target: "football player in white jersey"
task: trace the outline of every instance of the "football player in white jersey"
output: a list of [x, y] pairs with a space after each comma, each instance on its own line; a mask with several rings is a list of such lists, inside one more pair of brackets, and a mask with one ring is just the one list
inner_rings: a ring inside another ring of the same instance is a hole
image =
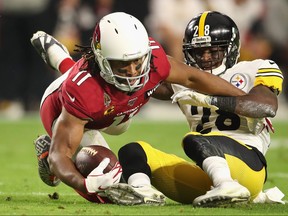
[[281, 202], [283, 195], [279, 190], [279, 197], [275, 200], [269, 198], [262, 191], [267, 176], [265, 155], [270, 145], [270, 132], [274, 130], [268, 117], [275, 117], [278, 106], [277, 97], [282, 90], [283, 76], [275, 61], [258, 59], [253, 61], [245, 61], [237, 63], [240, 47], [240, 40], [237, 26], [231, 18], [218, 12], [206, 11], [195, 17], [189, 22], [186, 28], [183, 43], [183, 49], [186, 63], [223, 78], [248, 94], [238, 97], [219, 97], [204, 95], [190, 90], [182, 86], [172, 84], [173, 92], [168, 84], [163, 85], [153, 96], [162, 100], [173, 94], [172, 98], [173, 102], [177, 102], [180, 108], [186, 117], [191, 130], [183, 139], [182, 144], [185, 154], [198, 165], [193, 164], [173, 155], [167, 154], [154, 148], [145, 142], [133, 142], [122, 147], [119, 151], [119, 159], [123, 169], [123, 176], [129, 185], [121, 184], [112, 186], [106, 193], [114, 202], [122, 204], [135, 204], [132, 200], [128, 202], [129, 196], [125, 196], [125, 192], [130, 191], [129, 195], [134, 194], [133, 200], [142, 196], [137, 193], [137, 187], [151, 184], [171, 199], [183, 203], [192, 203], [196, 206], [208, 207], [241, 202]]

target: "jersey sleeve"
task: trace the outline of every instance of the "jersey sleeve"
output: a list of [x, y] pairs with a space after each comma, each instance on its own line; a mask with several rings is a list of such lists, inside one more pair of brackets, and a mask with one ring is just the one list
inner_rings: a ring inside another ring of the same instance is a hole
[[85, 111], [87, 110], [84, 105], [80, 101], [82, 100], [80, 96], [76, 94], [75, 93], [72, 89], [72, 91], [67, 88], [62, 88], [62, 99], [61, 97], [62, 103], [63, 105], [68, 112], [72, 115], [77, 117], [81, 119], [87, 119], [87, 120], [91, 119], [90, 115]]
[[277, 64], [274, 61], [270, 60], [264, 60], [260, 65], [260, 67], [259, 67], [255, 77], [254, 86], [263, 85], [267, 86], [268, 87], [272, 90], [278, 95], [282, 92], [283, 75]]
[[60, 62], [58, 69], [61, 74], [62, 74], [66, 73], [69, 69], [73, 67], [76, 62], [72, 59], [70, 58], [65, 58], [64, 60]]
[[152, 54], [151, 69], [151, 73], [153, 73], [153, 71], [157, 70], [158, 73], [162, 80], [165, 80], [169, 75], [171, 66], [168, 60], [166, 53], [160, 44], [152, 38], [150, 36], [150, 45], [152, 49]]
[[93, 101], [96, 101], [93, 93], [91, 93], [92, 89], [94, 89], [94, 86], [91, 86], [91, 83], [89, 79], [92, 79], [90, 74], [85, 71], [82, 71], [73, 76], [69, 76], [63, 84], [62, 89], [61, 87], [62, 93], [62, 98], [61, 96], [62, 103], [66, 110], [71, 114], [81, 119], [85, 119], [89, 120], [93, 118], [91, 113], [95, 107], [92, 105], [94, 105]]

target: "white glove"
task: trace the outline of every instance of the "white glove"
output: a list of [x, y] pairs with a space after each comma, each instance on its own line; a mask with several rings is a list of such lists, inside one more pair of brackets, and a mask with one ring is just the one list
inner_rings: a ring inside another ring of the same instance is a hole
[[277, 187], [273, 187], [273, 188], [268, 189], [263, 192], [261, 191], [258, 195], [252, 202], [255, 203], [275, 203], [284, 204], [286, 203], [282, 200], [285, 195], [284, 195], [282, 191], [280, 191]]
[[247, 121], [247, 125], [250, 132], [256, 135], [260, 134], [265, 127], [269, 133], [270, 132], [274, 133], [274, 129], [272, 123], [269, 118], [252, 118], [246, 117]]
[[88, 193], [92, 193], [99, 192], [104, 190], [108, 187], [114, 184], [119, 183], [121, 176], [122, 172], [122, 168], [118, 161], [110, 172], [103, 174], [104, 169], [107, 167], [110, 162], [110, 158], [104, 158], [100, 164], [88, 175], [84, 182]]
[[210, 108], [213, 110], [218, 110], [218, 107], [213, 105], [211, 105], [211, 101], [212, 97], [211, 96], [202, 94], [189, 89], [184, 89], [186, 90], [179, 91], [172, 95], [171, 100], [172, 98], [172, 103], [176, 103], [177, 102], [181, 104], [189, 104], [189, 105], [205, 107]]
[[261, 133], [265, 126], [264, 123], [264, 119], [262, 118], [252, 118], [246, 117], [247, 123], [248, 128], [251, 133], [257, 135]]

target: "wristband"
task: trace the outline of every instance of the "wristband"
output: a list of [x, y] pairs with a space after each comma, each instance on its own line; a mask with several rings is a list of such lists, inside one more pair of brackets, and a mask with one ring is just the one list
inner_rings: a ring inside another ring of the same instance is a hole
[[213, 105], [217, 107], [221, 110], [234, 113], [236, 108], [236, 97], [226, 97], [216, 96], [212, 96], [211, 99], [211, 105]]

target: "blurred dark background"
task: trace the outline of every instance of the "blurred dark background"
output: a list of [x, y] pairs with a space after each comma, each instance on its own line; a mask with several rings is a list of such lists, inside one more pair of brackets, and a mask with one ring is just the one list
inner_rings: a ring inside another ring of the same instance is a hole
[[[74, 59], [80, 58], [74, 51], [75, 45], [89, 45], [96, 22], [103, 16], [111, 12], [122, 11], [132, 14], [140, 20], [146, 27], [150, 35], [161, 43], [168, 54], [182, 61], [182, 39], [186, 25], [197, 14], [206, 10], [214, 10], [222, 12], [230, 16], [238, 25], [241, 35], [241, 54], [240, 61], [260, 58], [274, 60], [282, 70], [284, 76], [287, 80], [288, 49], [288, 0], [271, 1], [267, 0], [148, 0], [0, 0], [0, 118], [13, 120], [18, 119], [28, 114], [38, 112], [41, 98], [46, 88], [59, 74], [47, 67], [38, 55], [30, 43], [30, 39], [35, 31], [42, 30], [47, 32], [66, 45]], [[283, 91], [280, 102], [286, 104], [288, 99], [287, 81], [284, 79]]]

